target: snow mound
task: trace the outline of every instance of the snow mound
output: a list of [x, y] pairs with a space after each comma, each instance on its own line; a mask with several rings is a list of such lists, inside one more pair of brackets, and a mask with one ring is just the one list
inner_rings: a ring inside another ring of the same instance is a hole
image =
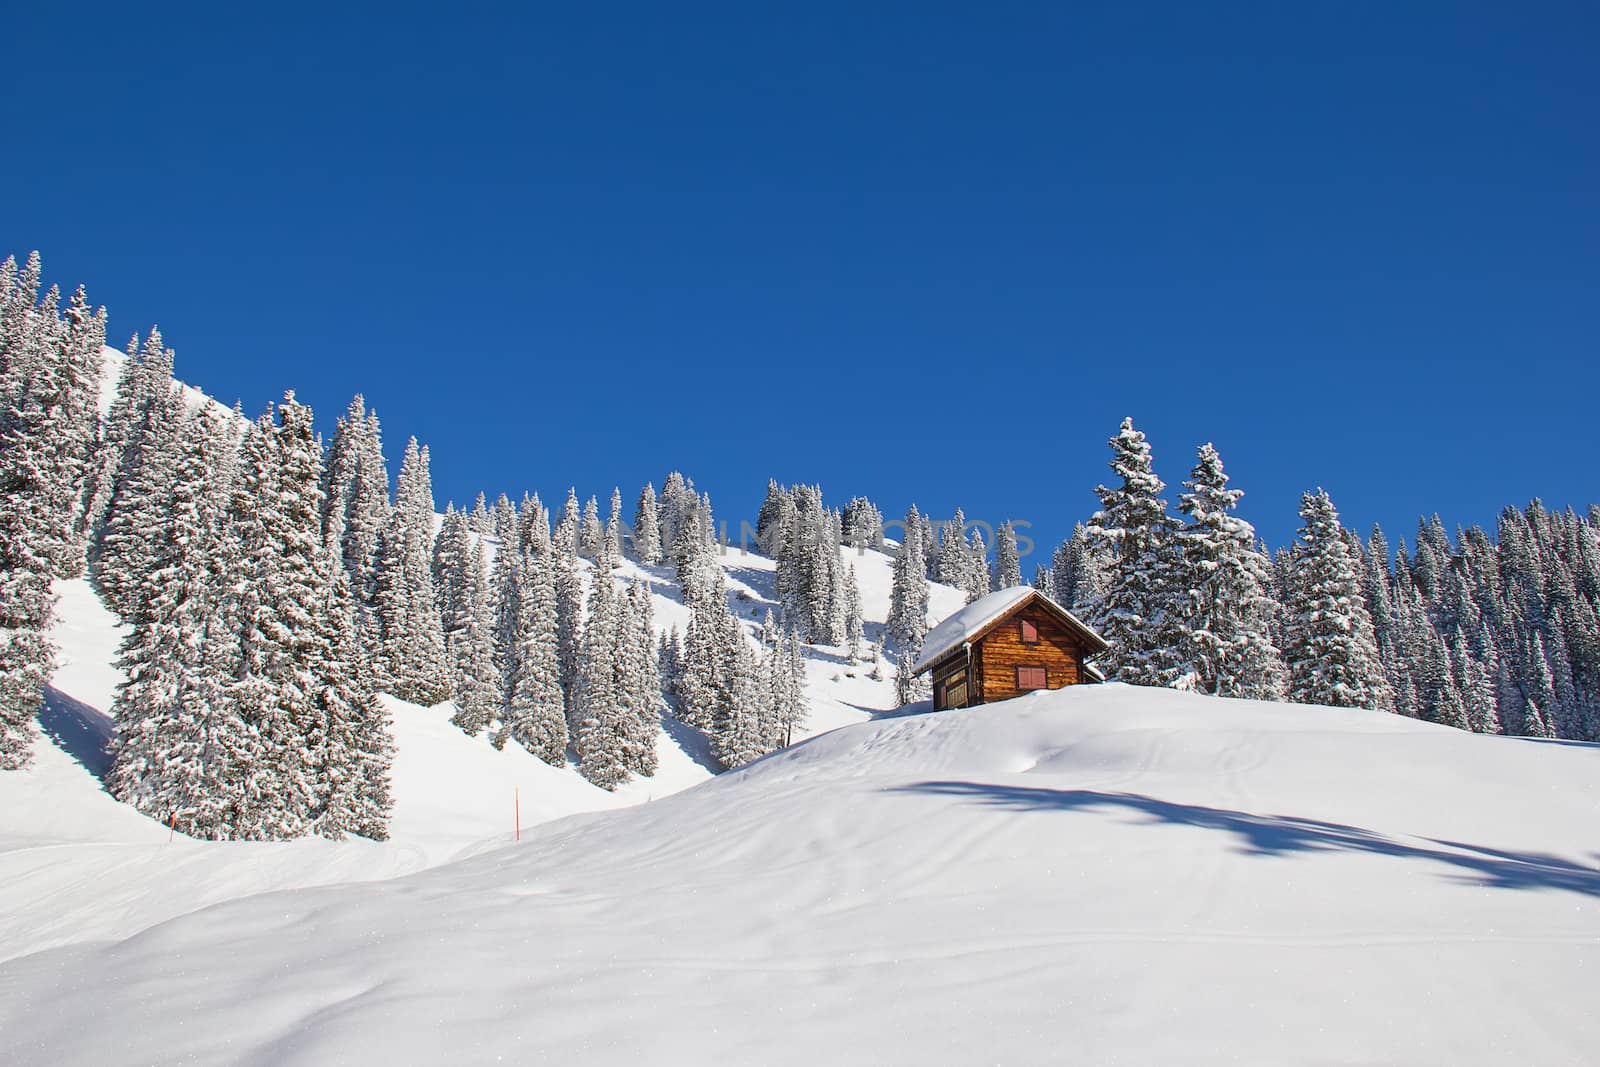
[[0, 963], [0, 1027], [19, 1062], [510, 1062], [665, 1063], [704, 1059], [785, 1064], [914, 1062], [1587, 1063], [1600, 1037], [1589, 978], [1600, 963], [1600, 877], [1592, 830], [1600, 821], [1600, 747], [1467, 734], [1378, 713], [1243, 702], [1110, 685], [1067, 689], [962, 711], [891, 716], [836, 730], [673, 796], [622, 810], [545, 823], [516, 843], [399, 878], [260, 895], [202, 909], [128, 937], [76, 944]]

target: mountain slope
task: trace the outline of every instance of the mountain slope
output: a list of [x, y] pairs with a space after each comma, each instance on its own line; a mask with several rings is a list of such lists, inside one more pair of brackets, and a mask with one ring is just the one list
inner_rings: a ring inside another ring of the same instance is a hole
[[[900, 716], [843, 728], [662, 801], [543, 825], [517, 844], [391, 880], [267, 894], [198, 911], [121, 940], [38, 953], [0, 965], [0, 1027], [24, 1060], [81, 1063], [183, 1060], [246, 1063], [561, 1061], [900, 1062], [1588, 1062], [1600, 1032], [1587, 977], [1600, 965], [1600, 879], [1591, 845], [1600, 810], [1595, 747], [1476, 736], [1382, 714], [1220, 700], [1114, 686], [1076, 688], [958, 712]], [[93, 1004], [89, 1024], [65, 1003]]]

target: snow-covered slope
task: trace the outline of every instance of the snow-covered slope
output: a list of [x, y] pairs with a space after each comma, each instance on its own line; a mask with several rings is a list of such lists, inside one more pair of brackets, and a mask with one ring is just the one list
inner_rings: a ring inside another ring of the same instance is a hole
[[891, 717], [838, 730], [671, 797], [625, 810], [548, 823], [508, 846], [400, 878], [260, 895], [189, 913], [130, 937], [95, 938], [0, 964], [0, 1031], [18, 1062], [364, 1063], [369, 1062], [800, 1063], [1589, 1063], [1600, 1040], [1591, 979], [1600, 963], [1600, 876], [1592, 843], [1600, 817], [1600, 750], [1590, 746], [1471, 735], [1382, 714], [1227, 701], [1105, 685], [955, 712]]
[[[85, 581], [60, 582], [53, 637], [59, 652], [33, 768], [0, 776], [0, 959], [79, 939], [123, 937], [198, 907], [266, 891], [354, 880], [388, 878], [512, 842], [517, 832], [554, 819], [651, 801], [712, 778], [713, 768], [703, 736], [667, 719], [658, 738], [659, 770], [609, 793], [583, 780], [573, 768], [553, 769], [515, 744], [497, 752], [484, 737], [470, 738], [450, 723], [451, 706], [424, 708], [387, 697], [396, 736], [392, 840], [384, 843], [301, 841], [281, 845], [192, 843], [107, 796], [100, 783], [113, 726], [109, 713], [120, 676], [114, 665], [122, 630]], [[798, 737], [869, 719], [893, 706], [892, 668], [873, 681], [866, 665], [847, 666], [841, 649], [807, 649], [810, 718]], [[732, 548], [723, 556], [731, 605], [753, 633], [774, 601], [772, 561]], [[869, 637], [878, 634], [886, 617], [892, 562], [879, 552], [846, 552], [858, 573]], [[618, 578], [638, 576], [652, 584], [657, 629], [686, 626], [688, 618], [670, 568], [642, 568], [627, 562]], [[961, 592], [934, 585], [933, 610], [955, 610]]]

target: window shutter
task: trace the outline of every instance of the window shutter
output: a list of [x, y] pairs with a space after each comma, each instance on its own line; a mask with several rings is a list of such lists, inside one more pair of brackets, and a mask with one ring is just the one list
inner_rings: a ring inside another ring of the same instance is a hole
[[1026, 644], [1033, 644], [1038, 643], [1039, 639], [1036, 626], [1033, 622], [1024, 619], [1020, 621], [1020, 633], [1021, 641]]
[[1024, 667], [1020, 665], [1017, 669], [1017, 685], [1019, 690], [1033, 690], [1047, 688], [1047, 672], [1044, 667], [1036, 666]]

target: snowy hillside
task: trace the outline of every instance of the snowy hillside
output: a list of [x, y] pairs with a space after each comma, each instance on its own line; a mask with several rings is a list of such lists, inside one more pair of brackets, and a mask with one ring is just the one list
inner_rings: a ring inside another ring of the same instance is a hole
[[[403, 874], [512, 841], [519, 821], [524, 830], [556, 818], [651, 801], [713, 777], [704, 737], [668, 719], [656, 742], [661, 765], [655, 775], [626, 783], [612, 794], [593, 786], [569, 768], [554, 769], [515, 744], [496, 751], [484, 737], [469, 738], [450, 722], [451, 705], [427, 709], [386, 696], [396, 736], [395, 797], [390, 841], [194, 844], [106, 794], [98, 777], [106, 770], [112, 699], [120, 675], [114, 667], [122, 629], [84, 580], [59, 582], [53, 639], [60, 650], [32, 768], [0, 776], [0, 900], [0, 953], [7, 957], [82, 938], [123, 936], [198, 907], [262, 891]], [[799, 738], [879, 715], [894, 704], [891, 666], [875, 682], [866, 665], [847, 666], [841, 649], [807, 648], [809, 718]], [[773, 603], [773, 561], [731, 547], [723, 557], [730, 604], [752, 633]], [[876, 637], [888, 610], [891, 561], [879, 552], [847, 553], [858, 574], [869, 637]], [[630, 562], [619, 568], [618, 579], [640, 576], [651, 583], [657, 629], [684, 628], [688, 615], [669, 567], [642, 568]], [[933, 611], [951, 611], [961, 603], [961, 592], [932, 585]], [[91, 895], [72, 890], [90, 883], [97, 888]]]
[[[59, 914], [61, 897], [120, 910], [126, 899], [97, 885], [22, 902], [8, 889], [8, 961], [0, 966], [0, 1028], [19, 1063], [585, 1062], [738, 1062], [1589, 1063], [1600, 1036], [1590, 979], [1600, 961], [1600, 876], [1593, 848], [1600, 752], [1591, 746], [1478, 736], [1382, 714], [1230, 701], [1115, 686], [1076, 688], [958, 712], [898, 716], [847, 727], [647, 806], [546, 824], [510, 845], [404, 877], [259, 895], [184, 914], [138, 933], [86, 923], [55, 950], [19, 956], [18, 928]], [[139, 866], [196, 864], [159, 884], [186, 892], [205, 852], [286, 861], [317, 846], [169, 845], [129, 838], [101, 866]]]

